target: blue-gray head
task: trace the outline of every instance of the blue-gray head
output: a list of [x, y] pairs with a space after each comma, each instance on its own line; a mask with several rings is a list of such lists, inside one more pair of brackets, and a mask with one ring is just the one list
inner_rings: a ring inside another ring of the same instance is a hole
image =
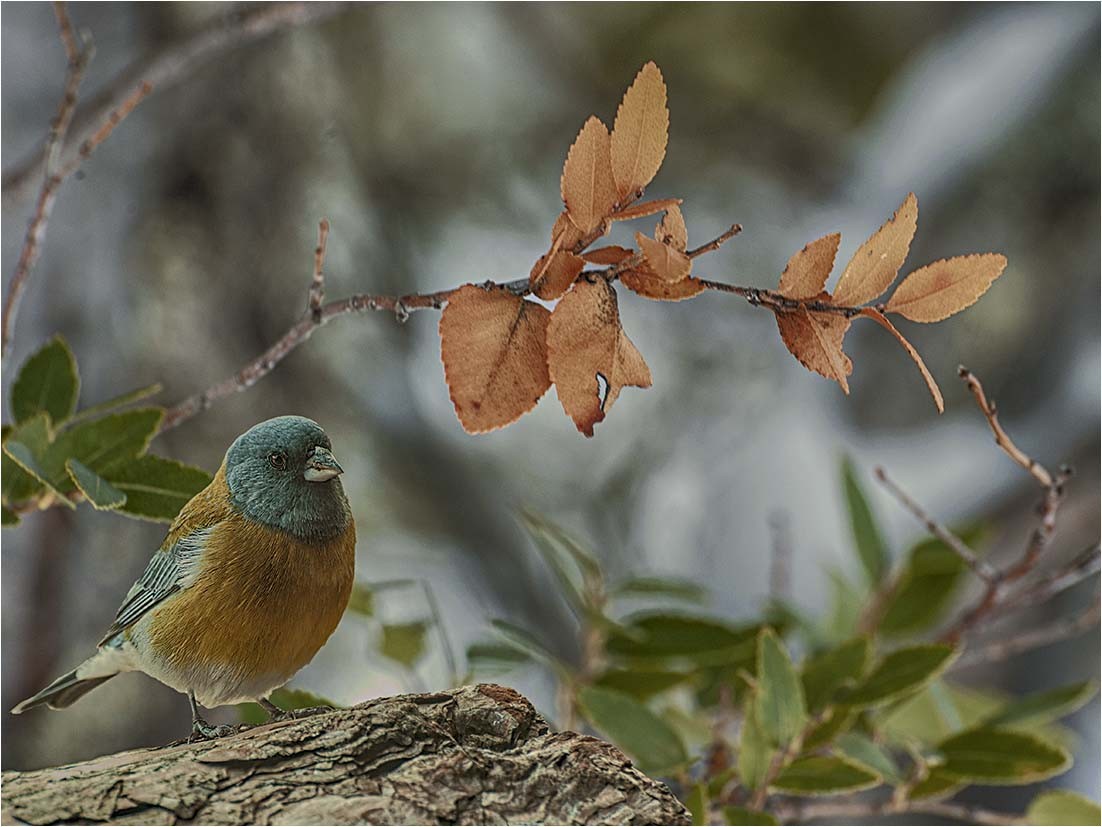
[[333, 538], [348, 526], [350, 511], [339, 478], [343, 470], [332, 455], [330, 439], [316, 422], [300, 416], [280, 416], [257, 424], [235, 440], [226, 454], [226, 477], [232, 502], [249, 519], [287, 532], [303, 540], [323, 541]]

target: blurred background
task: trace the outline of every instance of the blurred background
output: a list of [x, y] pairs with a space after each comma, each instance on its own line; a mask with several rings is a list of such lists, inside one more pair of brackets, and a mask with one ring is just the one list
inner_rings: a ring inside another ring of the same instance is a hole
[[[897, 555], [923, 533], [867, 474], [878, 463], [945, 522], [984, 516], [997, 528], [996, 554], [1020, 554], [1038, 497], [1034, 483], [994, 447], [985, 423], [954, 375], [961, 361], [982, 377], [1013, 437], [1043, 463], [1077, 467], [1051, 555], [1066, 560], [1099, 538], [1099, 11], [1096, 4], [657, 4], [361, 5], [214, 57], [175, 85], [153, 93], [62, 189], [2, 376], [6, 420], [12, 368], [57, 331], [69, 340], [82, 367], [82, 406], [155, 381], [166, 387], [158, 402], [169, 405], [227, 376], [278, 338], [303, 310], [319, 217], [331, 219], [327, 293], [422, 291], [526, 275], [559, 211], [560, 166], [579, 126], [593, 112], [610, 124], [620, 97], [644, 61], [655, 59], [669, 84], [671, 145], [649, 197], [680, 196], [694, 245], [740, 221], [744, 234], [696, 266], [700, 275], [771, 288], [791, 253], [823, 233], [842, 231], [841, 263], [915, 190], [921, 221], [906, 269], [962, 252], [1003, 251], [1010, 268], [979, 304], [939, 325], [903, 325], [946, 392], [947, 412], [939, 418], [912, 363], [881, 328], [857, 323], [846, 344], [855, 365], [850, 396], [804, 369], [783, 349], [771, 314], [720, 294], [672, 305], [622, 296], [623, 325], [653, 369], [653, 389], [627, 389], [592, 441], [579, 436], [550, 391], [535, 411], [503, 431], [473, 438], [458, 426], [443, 379], [434, 313], [417, 313], [403, 326], [384, 314], [337, 319], [259, 383], [156, 440], [156, 452], [214, 470], [232, 438], [260, 419], [293, 411], [319, 420], [333, 437], [357, 520], [359, 579], [425, 578], [431, 585], [455, 649], [486, 636], [488, 616], [506, 617], [558, 641], [561, 654], [572, 658], [573, 621], [515, 520], [518, 506], [529, 505], [589, 541], [613, 574], [674, 574], [707, 583], [715, 610], [735, 620], [757, 614], [768, 586], [771, 515], [784, 514], [791, 529], [793, 596], [810, 613], [827, 605], [826, 564], [855, 569], [837, 469], [842, 454], [855, 458]], [[4, 710], [89, 654], [165, 528], [83, 508], [36, 513], [2, 536]], [[4, 769], [27, 769], [170, 740], [187, 732], [185, 699], [142, 675], [124, 675], [64, 713], [3, 714]], [[63, 88], [65, 60], [49, 4], [3, 5], [2, 100], [4, 169], [40, 145]], [[237, 7], [225, 4], [80, 3], [70, 9], [76, 24], [93, 32], [97, 50], [83, 89], [89, 97], [124, 67]], [[292, 682], [344, 703], [450, 681], [437, 646], [411, 679], [375, 654], [377, 629], [350, 614], [318, 658]], [[966, 679], [1020, 693], [1099, 675], [1098, 629]], [[1060, 783], [1098, 798], [1098, 700], [1070, 719], [1080, 741], [1077, 765]], [[19, 253], [32, 199], [4, 197], [2, 246], [5, 291]], [[428, 610], [416, 593], [380, 598], [376, 611], [388, 622], [422, 618]], [[1020, 622], [1077, 612], [1095, 596], [1087, 584]], [[534, 670], [507, 679], [550, 711], [551, 686]]]

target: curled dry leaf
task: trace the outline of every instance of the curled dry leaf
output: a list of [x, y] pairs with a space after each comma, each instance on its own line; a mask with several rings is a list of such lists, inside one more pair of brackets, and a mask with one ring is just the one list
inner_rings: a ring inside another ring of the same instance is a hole
[[488, 289], [473, 285], [465, 285], [451, 297], [440, 319], [441, 355], [451, 399], [463, 428], [470, 433], [482, 433], [508, 425], [533, 408], [551, 384], [547, 363], [547, 333], [550, 314], [547, 309], [499, 287]]
[[[789, 350], [806, 368], [838, 383], [845, 393], [849, 393], [847, 376], [852, 372], [852, 362], [842, 349], [843, 341], [851, 323], [850, 319], [838, 314], [809, 311], [802, 308], [789, 311], [776, 311], [777, 322], [782, 339]], [[829, 300], [829, 296], [823, 293], [822, 300]]]
[[930, 392], [939, 413], [944, 413], [944, 400], [939, 387], [918, 352], [894, 325], [879, 311], [873, 308], [865, 308], [860, 314], [871, 318], [890, 332], [905, 349], [918, 368]]
[[643, 235], [637, 232], [636, 237], [639, 248], [644, 255], [649, 273], [659, 280], [669, 283], [676, 283], [688, 277], [691, 271], [692, 262], [686, 254], [670, 245]]
[[561, 193], [570, 221], [583, 233], [589, 233], [598, 228], [612, 211], [617, 198], [610, 160], [610, 136], [604, 124], [597, 117], [589, 117], [568, 153], [561, 180]]
[[630, 220], [650, 216], [669, 209], [681, 203], [681, 199], [673, 198], [659, 199], [636, 203], [612, 214], [609, 218], [614, 221]]
[[553, 226], [551, 235], [552, 251], [560, 249], [577, 252], [577, 248], [583, 240], [583, 234], [570, 220], [565, 210], [557, 218]]
[[678, 205], [674, 204], [670, 206], [656, 228], [655, 237], [658, 241], [668, 245], [681, 252], [686, 252], [688, 240], [687, 229], [683, 215]]
[[623, 98], [616, 115], [611, 143], [611, 157], [616, 189], [621, 202], [646, 186], [654, 178], [664, 159], [668, 139], [669, 117], [666, 86], [659, 69], [653, 62], [648, 62], [640, 71]]
[[624, 386], [651, 387], [651, 374], [642, 356], [622, 330], [615, 290], [603, 279], [599, 278], [592, 282], [580, 279], [556, 305], [547, 328], [548, 367], [561, 404], [581, 432], [591, 438], [595, 425], [603, 420]]
[[847, 265], [834, 291], [834, 303], [844, 306], [855, 306], [867, 303], [878, 297], [891, 285], [907, 256], [910, 244], [916, 229], [918, 212], [917, 199], [911, 192], [891, 218], [859, 248]]
[[897, 288], [887, 303], [885, 309], [917, 322], [937, 322], [967, 308], [978, 300], [1005, 269], [1007, 261], [1003, 255], [990, 253], [969, 255], [936, 261], [909, 274]]
[[638, 270], [629, 270], [621, 274], [621, 281], [630, 289], [637, 294], [649, 299], [662, 301], [679, 301], [694, 297], [708, 288], [703, 281], [690, 277], [672, 283], [663, 281], [644, 271]]
[[787, 298], [799, 300], [812, 298], [822, 293], [827, 279], [833, 267], [840, 240], [840, 234], [832, 233], [811, 242], [791, 257], [780, 279], [778, 291]]
[[635, 254], [634, 250], [616, 245], [610, 245], [582, 253], [581, 257], [587, 262], [599, 265], [614, 266], [619, 264]]
[[530, 284], [532, 292], [541, 299], [552, 300], [559, 298], [571, 285], [583, 269], [585, 261], [582, 257], [565, 250], [557, 250], [541, 258], [530, 273]]

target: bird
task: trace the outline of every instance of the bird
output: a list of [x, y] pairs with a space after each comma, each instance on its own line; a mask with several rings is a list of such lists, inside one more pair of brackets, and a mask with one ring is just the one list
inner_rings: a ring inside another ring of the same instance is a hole
[[347, 605], [355, 579], [355, 521], [339, 478], [344, 470], [333, 455], [330, 439], [316, 421], [300, 416], [278, 416], [255, 425], [233, 441], [212, 481], [184, 505], [143, 573], [130, 589], [93, 655], [11, 710], [15, 715], [40, 706], [61, 710], [121, 672], [139, 671], [188, 696], [192, 718], [191, 741], [220, 737], [233, 730], [208, 724], [198, 710], [255, 700], [276, 720], [294, 716], [275, 705], [268, 696], [308, 663], [334, 631]]

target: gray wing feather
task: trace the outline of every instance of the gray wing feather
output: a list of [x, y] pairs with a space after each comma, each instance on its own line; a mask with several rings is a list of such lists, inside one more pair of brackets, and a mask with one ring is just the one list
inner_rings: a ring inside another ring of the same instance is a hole
[[198, 572], [200, 558], [213, 527], [195, 531], [182, 537], [170, 547], [155, 553], [141, 576], [130, 589], [118, 611], [115, 620], [99, 644], [101, 646], [132, 625], [153, 608], [175, 593], [190, 586]]

